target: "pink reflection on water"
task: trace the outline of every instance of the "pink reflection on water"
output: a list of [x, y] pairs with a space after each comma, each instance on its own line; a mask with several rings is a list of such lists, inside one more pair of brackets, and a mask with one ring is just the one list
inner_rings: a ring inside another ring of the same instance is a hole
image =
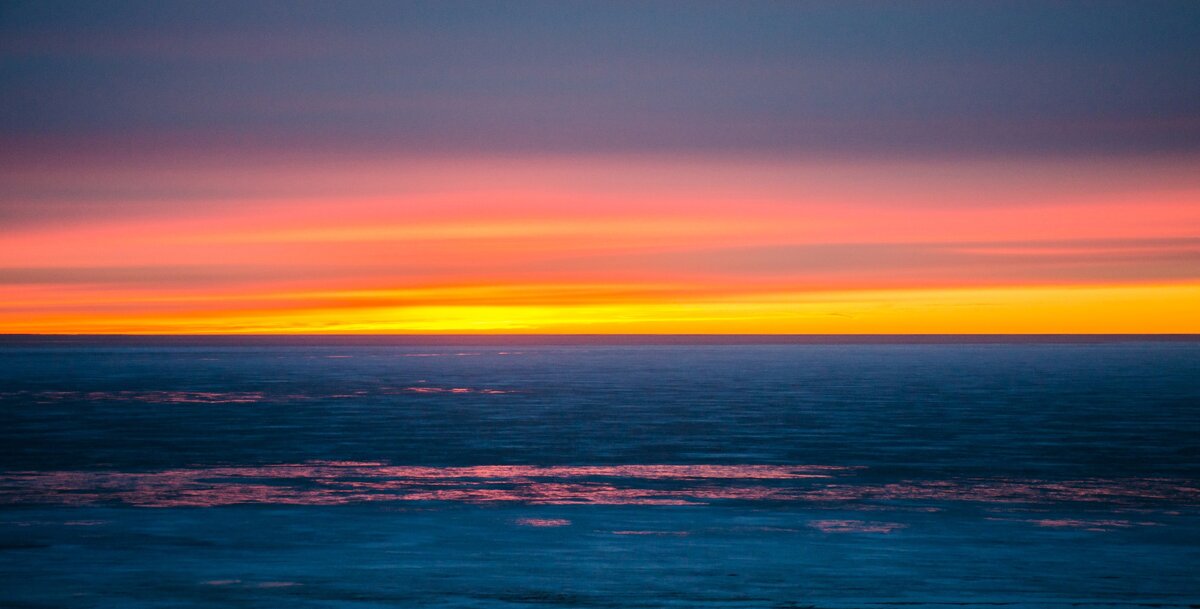
[[1103, 531], [1113, 528], [1127, 528], [1133, 526], [1131, 522], [1123, 520], [1091, 520], [1069, 519], [1044, 519], [1031, 521], [1039, 527], [1052, 528], [1079, 528], [1091, 531]]
[[516, 525], [534, 527], [562, 527], [571, 525], [571, 521], [566, 519], [523, 518], [521, 518], [514, 521]]
[[[211, 506], [251, 503], [326, 505], [370, 501], [442, 501], [476, 503], [513, 502], [554, 505], [587, 504], [622, 505], [688, 505], [720, 500], [794, 500], [794, 490], [784, 487], [745, 483], [752, 480], [775, 481], [822, 479], [849, 468], [832, 466], [706, 465], [541, 466], [508, 465], [451, 467], [389, 466], [375, 462], [342, 461], [260, 466], [239, 466], [179, 469], [156, 472], [88, 472], [84, 471], [16, 472], [0, 474], [0, 503], [46, 502], [79, 505], [108, 501], [156, 507]], [[648, 482], [674, 483], [666, 486], [645, 487]]]
[[[1024, 507], [1065, 502], [1102, 505], [1109, 510], [1140, 509], [1170, 501], [1175, 506], [1200, 504], [1200, 490], [1178, 480], [1151, 478], [1058, 481], [979, 479], [858, 484], [837, 481], [835, 477], [854, 475], [859, 468], [824, 465], [660, 465], [651, 464], [575, 466], [489, 465], [450, 467], [398, 466], [366, 461], [329, 461], [297, 464], [184, 468], [154, 472], [88, 471], [0, 472], [0, 504], [48, 503], [74, 505], [113, 502], [152, 507], [203, 507], [253, 503], [309, 505], [325, 505], [385, 501], [421, 501], [474, 503], [506, 502], [546, 505], [692, 505], [729, 501], [835, 504], [850, 510], [892, 510], [929, 512], [941, 509], [932, 502], [972, 502], [998, 506]], [[840, 524], [860, 521], [821, 521], [832, 531]]]
[[84, 400], [89, 401], [114, 401], [171, 404], [238, 404], [255, 403], [265, 400], [265, 395], [261, 392], [218, 392], [196, 391], [144, 391], [123, 390], [119, 391], [52, 391], [8, 392], [0, 393], [0, 398], [17, 397], [33, 399], [41, 403]]
[[686, 531], [672, 531], [650, 530], [616, 530], [611, 533], [615, 535], [636, 536], [676, 536], [681, 537], [690, 535], [690, 533]]
[[382, 475], [404, 477], [456, 478], [551, 478], [606, 477], [673, 480], [684, 479], [779, 479], [830, 478], [830, 473], [848, 471], [856, 468], [840, 466], [812, 465], [779, 466], [775, 465], [627, 465], [605, 466], [540, 466], [518, 465], [485, 465], [441, 468], [412, 466], [399, 466], [383, 467], [378, 470]]
[[415, 352], [413, 353], [404, 353], [400, 355], [403, 357], [462, 357], [479, 356], [483, 353], [475, 352], [457, 352], [453, 353], [423, 352]]
[[1194, 503], [1200, 501], [1200, 490], [1178, 480], [1159, 478], [1141, 478], [1107, 479], [1095, 478], [1065, 481], [1022, 480], [1006, 479], [978, 479], [931, 481], [908, 481], [878, 485], [830, 485], [805, 492], [804, 498], [815, 501], [845, 502], [879, 500], [884, 501], [960, 501], [996, 503], [1088, 502], [1093, 503], [1123, 504], [1148, 501], [1182, 501]]
[[1161, 523], [1149, 521], [1133, 521], [1122, 519], [1090, 519], [1068, 518], [1022, 519], [999, 518], [992, 517], [987, 520], [998, 520], [1028, 523], [1044, 528], [1076, 529], [1094, 532], [1107, 532], [1112, 530], [1143, 526], [1162, 526]]
[[887, 522], [872, 522], [853, 520], [817, 520], [809, 523], [810, 526], [826, 533], [872, 533], [887, 534], [908, 527], [904, 524]]
[[458, 394], [478, 393], [481, 394], [494, 395], [516, 393], [512, 391], [488, 388], [450, 387], [418, 386], [403, 387], [403, 391], [415, 393], [428, 394], [437, 394], [441, 393]]

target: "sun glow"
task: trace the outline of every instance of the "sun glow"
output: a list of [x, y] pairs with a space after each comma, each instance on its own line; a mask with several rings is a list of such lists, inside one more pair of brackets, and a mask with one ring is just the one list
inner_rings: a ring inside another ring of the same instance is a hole
[[[1200, 304], [1200, 284], [1175, 285], [1047, 287], [743, 294], [680, 302], [635, 299], [592, 305], [590, 297], [548, 305], [516, 304], [466, 304], [488, 293], [510, 294], [513, 290], [475, 287], [441, 291], [435, 299], [460, 298], [464, 304], [427, 304], [429, 289], [405, 295], [392, 292], [343, 295], [336, 305], [316, 305], [296, 294], [260, 296], [262, 301], [274, 301], [274, 306], [165, 309], [141, 312], [135, 320], [119, 308], [115, 312], [89, 311], [85, 316], [75, 312], [9, 314], [0, 318], [13, 332], [100, 333], [555, 333], [816, 333], [1149, 333], [1200, 332], [1195, 312]], [[537, 299], [537, 287], [526, 286], [527, 298]], [[545, 293], [561, 292], [561, 286], [544, 286]], [[330, 295], [310, 294], [318, 300], [333, 300]], [[394, 305], [397, 297], [415, 304]]]
[[[1200, 301], [1200, 184], [1186, 161], [1128, 171], [1111, 163], [1011, 166], [928, 161], [924, 164], [767, 162], [736, 158], [677, 161], [639, 158], [547, 159], [495, 162], [407, 162], [298, 171], [295, 163], [240, 176], [233, 167], [212, 167], [172, 178], [171, 190], [188, 193], [212, 183], [243, 198], [190, 196], [158, 201], [153, 214], [136, 209], [68, 222], [28, 221], [9, 227], [0, 243], [0, 331], [16, 333], [881, 333], [1197, 332]], [[125, 167], [57, 177], [77, 189], [165, 178], [152, 166], [140, 174]], [[1021, 176], [1020, 189], [1002, 189], [1006, 176]]]

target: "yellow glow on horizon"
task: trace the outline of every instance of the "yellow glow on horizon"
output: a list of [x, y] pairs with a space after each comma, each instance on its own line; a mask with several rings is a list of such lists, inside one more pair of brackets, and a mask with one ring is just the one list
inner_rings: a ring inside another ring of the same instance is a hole
[[[339, 306], [280, 305], [270, 308], [175, 309], [131, 314], [119, 310], [30, 314], [0, 313], [0, 323], [13, 333], [246, 334], [307, 333], [363, 334], [386, 333], [653, 333], [766, 334], [1145, 333], [1200, 333], [1200, 283], [1125, 286], [1039, 287], [813, 292], [774, 292], [664, 300], [637, 296], [635, 301], [594, 303], [565, 300], [560, 304], [447, 304], [379, 305], [378, 301], [396, 297], [390, 293], [365, 293]], [[488, 293], [487, 286], [463, 288], [469, 291]]]
[[[315, 159], [246, 168], [236, 163], [188, 166], [181, 174], [155, 166], [22, 174], [33, 190], [91, 193], [99, 202], [51, 201], [61, 222], [34, 215], [6, 227], [0, 243], [0, 333], [1072, 333], [1199, 333], [1200, 188], [1195, 159], [977, 162], [933, 158], [902, 163], [751, 158], [661, 159], [619, 155], [611, 158], [383, 159], [367, 156], [358, 164], [328, 164]], [[108, 190], [137, 192], [152, 185], [152, 201], [108, 199]]]

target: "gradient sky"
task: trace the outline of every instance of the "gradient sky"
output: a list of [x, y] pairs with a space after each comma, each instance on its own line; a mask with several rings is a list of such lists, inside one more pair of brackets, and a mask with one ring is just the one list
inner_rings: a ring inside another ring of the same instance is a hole
[[35, 2], [0, 3], [0, 332], [132, 333], [251, 332], [610, 332], [819, 333], [1200, 332], [1200, 2], [256, 2]]

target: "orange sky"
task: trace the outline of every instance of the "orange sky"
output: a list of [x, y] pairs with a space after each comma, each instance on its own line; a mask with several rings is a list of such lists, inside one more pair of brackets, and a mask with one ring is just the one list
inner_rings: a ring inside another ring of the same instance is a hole
[[1200, 333], [1200, 16], [1200, 3], [932, 3], [723, 1], [610, 3], [549, 1], [487, 2], [87, 3], [5, 2], [0, 24], [0, 333]]
[[613, 333], [1200, 333], [1200, 164], [1190, 157], [1103, 158], [1083, 160], [929, 158], [904, 162], [773, 157], [610, 155], [331, 159], [314, 156], [247, 163], [220, 161], [8, 165], [3, 174], [3, 203], [24, 213], [7, 215], [0, 244], [0, 332], [11, 333], [418, 333], [422, 332]]

